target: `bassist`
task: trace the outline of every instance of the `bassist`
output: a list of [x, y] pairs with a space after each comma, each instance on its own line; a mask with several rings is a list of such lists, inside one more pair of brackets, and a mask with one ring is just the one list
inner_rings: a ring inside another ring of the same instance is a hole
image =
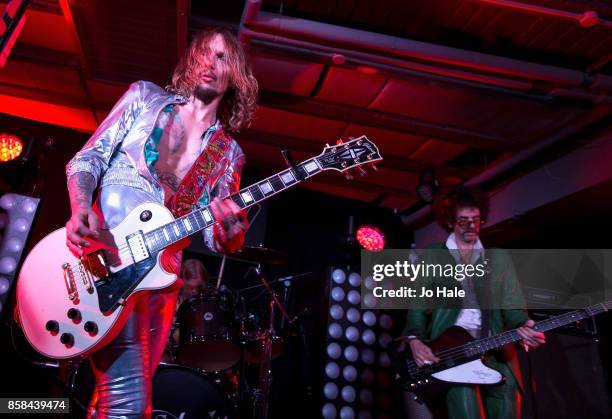
[[[408, 310], [403, 344], [400, 349], [409, 347], [418, 368], [440, 361], [425, 342], [435, 339], [452, 326], [459, 326], [467, 331], [474, 339], [502, 333], [504, 329], [518, 328], [518, 332], [523, 338], [525, 348], [536, 348], [545, 342], [544, 334], [532, 330], [534, 322], [528, 318], [525, 310], [479, 310], [477, 294], [469, 278], [463, 281], [466, 294], [464, 308], [435, 308], [429, 312], [425, 310]], [[454, 385], [428, 405], [435, 417], [464, 418], [474, 419], [485, 418], [501, 418], [514, 419], [520, 417], [520, 405], [522, 386], [516, 352], [513, 347], [507, 345], [501, 353], [485, 356], [485, 362], [502, 373], [507, 378], [502, 384], [486, 386]], [[449, 252], [433, 252], [440, 260], [427, 260], [428, 263], [475, 264], [483, 262], [484, 249], [478, 235], [481, 225], [486, 219], [488, 212], [488, 200], [483, 191], [462, 187], [458, 187], [439, 195], [433, 206], [439, 222], [450, 233], [446, 243], [432, 246], [437, 249], [445, 249]], [[482, 280], [490, 281], [489, 288], [502, 287], [495, 292], [504, 300], [517, 299], [513, 306], [523, 306], [520, 292], [508, 292], [507, 284], [516, 284], [516, 274], [510, 261], [493, 260], [490, 267], [491, 273]], [[495, 280], [503, 272], [505, 286]]]

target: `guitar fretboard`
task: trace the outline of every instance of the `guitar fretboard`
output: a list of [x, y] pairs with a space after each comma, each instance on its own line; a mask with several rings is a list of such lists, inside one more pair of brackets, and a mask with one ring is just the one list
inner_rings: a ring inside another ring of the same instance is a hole
[[[558, 328], [563, 326], [607, 311], [607, 303], [602, 303], [584, 309], [580, 309], [563, 314], [538, 322], [534, 325], [533, 329], [540, 332], [544, 332]], [[515, 329], [490, 337], [471, 342], [463, 346], [463, 352], [468, 356], [473, 356], [482, 354], [490, 350], [498, 348], [508, 344], [516, 342], [523, 339]]]
[[[284, 190], [289, 188], [314, 175], [322, 171], [321, 166], [315, 157], [296, 165], [294, 171], [293, 168], [287, 169], [245, 188], [227, 197], [233, 201], [242, 209], [248, 208]], [[210, 206], [206, 206], [176, 219], [172, 222], [146, 233], [145, 238], [150, 252], [155, 253], [199, 231], [214, 225], [216, 221]]]

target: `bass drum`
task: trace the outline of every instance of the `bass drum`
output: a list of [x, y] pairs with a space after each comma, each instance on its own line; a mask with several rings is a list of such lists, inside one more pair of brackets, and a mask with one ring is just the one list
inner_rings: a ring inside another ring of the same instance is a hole
[[171, 419], [175, 418], [186, 419], [195, 418], [228, 419], [237, 418], [231, 405], [217, 385], [211, 380], [194, 370], [184, 367], [173, 365], [160, 364], [153, 378], [153, 419]]

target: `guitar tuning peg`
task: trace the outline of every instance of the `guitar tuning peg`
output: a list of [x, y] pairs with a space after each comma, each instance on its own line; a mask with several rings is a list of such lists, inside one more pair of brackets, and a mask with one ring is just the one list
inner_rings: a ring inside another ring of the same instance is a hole
[[362, 177], [366, 175], [367, 173], [367, 171], [362, 168], [363, 167], [359, 166], [358, 169], [360, 177]]
[[349, 170], [345, 172], [345, 178], [348, 180], [353, 180], [354, 178], [354, 177], [351, 172], [350, 170]]
[[375, 164], [371, 164], [371, 168], [376, 172], [380, 171], [379, 170]]
[[343, 140], [342, 139], [338, 139], [336, 142], [336, 145], [340, 145], [343, 144]]

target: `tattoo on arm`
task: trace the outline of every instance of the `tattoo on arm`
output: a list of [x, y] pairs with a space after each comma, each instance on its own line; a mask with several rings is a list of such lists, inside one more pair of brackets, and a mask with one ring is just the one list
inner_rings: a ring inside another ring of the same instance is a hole
[[92, 197], [93, 193], [96, 188], [96, 182], [94, 176], [87, 172], [76, 172], [68, 180], [68, 189], [71, 207], [74, 208], [90, 207], [92, 204]]
[[172, 190], [175, 191], [177, 190], [181, 180], [174, 174], [170, 172], [158, 172], [158, 175], [159, 181], [167, 186]]

